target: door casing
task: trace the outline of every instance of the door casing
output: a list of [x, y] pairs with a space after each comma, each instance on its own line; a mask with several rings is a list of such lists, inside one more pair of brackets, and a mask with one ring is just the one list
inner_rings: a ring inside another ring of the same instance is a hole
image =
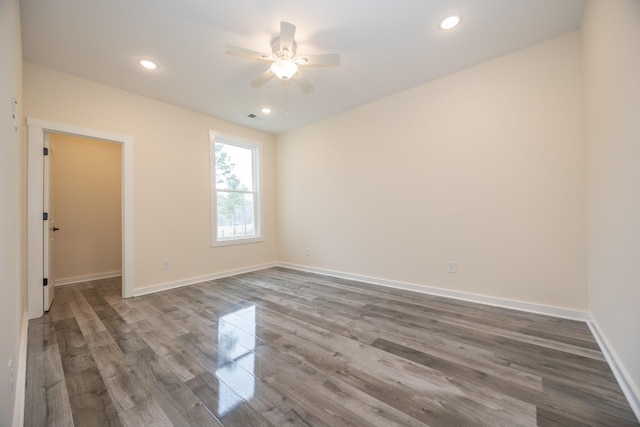
[[130, 136], [116, 134], [31, 118], [27, 118], [28, 138], [27, 219], [27, 306], [29, 319], [41, 317], [44, 313], [43, 306], [44, 293], [43, 288], [43, 265], [44, 247], [43, 218], [44, 206], [43, 202], [44, 184], [43, 151], [46, 133], [51, 132], [89, 138], [107, 142], [122, 144], [122, 189], [121, 193], [122, 201], [122, 294], [123, 298], [128, 298], [133, 296], [133, 148], [134, 139]]
[[48, 213], [48, 219], [43, 221], [43, 277], [47, 277], [48, 285], [43, 287], [43, 311], [49, 311], [55, 294], [54, 289], [54, 284], [55, 280], [53, 267], [54, 263], [54, 255], [53, 244], [55, 219], [55, 212], [53, 212], [53, 193], [52, 189], [53, 185], [53, 151], [50, 139], [50, 133], [45, 132], [44, 137], [44, 147], [49, 153], [43, 157], [43, 176], [44, 180], [43, 193], [43, 210]]

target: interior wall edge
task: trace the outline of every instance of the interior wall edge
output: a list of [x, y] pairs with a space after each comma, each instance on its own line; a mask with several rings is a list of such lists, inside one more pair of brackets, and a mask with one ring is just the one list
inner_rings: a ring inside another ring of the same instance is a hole
[[587, 324], [597, 342], [615, 377], [630, 405], [634, 413], [640, 422], [640, 388], [633, 381], [631, 376], [604, 332], [604, 331], [599, 325], [593, 313], [588, 313]]
[[417, 292], [471, 302], [510, 309], [572, 320], [585, 321], [588, 319], [588, 313], [583, 311], [565, 308], [532, 303], [477, 294], [458, 291], [453, 291], [445, 289], [367, 276], [302, 265], [280, 262], [278, 266], [312, 273], [316, 273], [339, 278], [359, 281], [371, 284]]

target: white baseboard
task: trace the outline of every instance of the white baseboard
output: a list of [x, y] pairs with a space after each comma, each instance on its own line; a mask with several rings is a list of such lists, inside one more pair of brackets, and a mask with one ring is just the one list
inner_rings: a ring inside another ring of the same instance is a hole
[[372, 284], [451, 298], [488, 305], [562, 318], [583, 321], [587, 321], [587, 313], [582, 311], [493, 297], [414, 284], [330, 270], [287, 263], [273, 262], [256, 265], [175, 281], [163, 283], [135, 290], [133, 296], [140, 296], [177, 288], [217, 279], [279, 266], [292, 269], [363, 282]]
[[28, 313], [24, 312], [22, 320], [22, 324], [19, 347], [18, 368], [15, 380], [15, 397], [12, 427], [22, 427], [24, 424], [24, 410], [25, 404], [26, 382], [27, 349], [28, 335]]
[[372, 277], [294, 264], [286, 263], [278, 263], [280, 267], [321, 274], [329, 276], [358, 281], [388, 287], [412, 291], [488, 305], [562, 318], [583, 321], [587, 321], [587, 313], [582, 311], [552, 306], [543, 305], [470, 293], [450, 290]]
[[163, 291], [200, 283], [211, 280], [213, 280], [236, 275], [265, 269], [274, 267], [278, 265], [277, 263], [273, 262], [240, 268], [191, 278], [170, 282], [168, 282], [139, 289], [134, 289], [134, 297], [150, 294]]
[[640, 422], [640, 390], [637, 384], [634, 383], [630, 375], [618, 356], [607, 337], [592, 314], [590, 312], [587, 323], [600, 348], [631, 407]]
[[114, 277], [118, 277], [122, 275], [122, 270], [116, 270], [118, 271], [113, 271], [93, 274], [89, 275], [77, 276], [68, 278], [58, 279], [56, 278], [54, 281], [54, 286], [61, 286], [78, 283], [95, 280], [110, 278]]

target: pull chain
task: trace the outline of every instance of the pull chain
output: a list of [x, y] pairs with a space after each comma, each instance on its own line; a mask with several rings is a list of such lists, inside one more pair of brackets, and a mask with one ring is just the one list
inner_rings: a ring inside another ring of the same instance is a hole
[[288, 101], [288, 90], [289, 82], [287, 81], [283, 81], [284, 87], [284, 119], [286, 120], [288, 117], [288, 110], [289, 106]]

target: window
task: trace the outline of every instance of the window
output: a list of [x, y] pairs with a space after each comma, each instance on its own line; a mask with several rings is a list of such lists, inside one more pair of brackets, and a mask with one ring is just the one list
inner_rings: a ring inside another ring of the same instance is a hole
[[212, 211], [212, 246], [217, 246], [262, 241], [260, 202], [259, 162], [259, 144], [240, 141], [211, 132], [211, 169], [212, 193], [211, 197]]

